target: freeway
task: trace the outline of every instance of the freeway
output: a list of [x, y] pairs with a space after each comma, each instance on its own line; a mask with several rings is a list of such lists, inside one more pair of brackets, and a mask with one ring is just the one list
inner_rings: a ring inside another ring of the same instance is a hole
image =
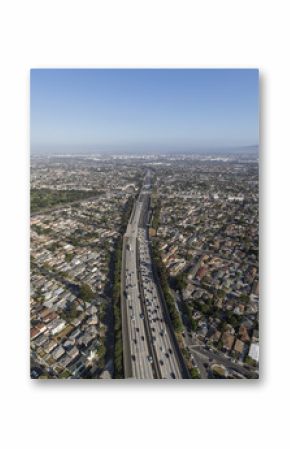
[[140, 266], [141, 284], [144, 292], [145, 310], [148, 318], [149, 326], [149, 333], [151, 337], [151, 343], [153, 347], [153, 351], [157, 361], [158, 368], [157, 368], [161, 378], [182, 378], [182, 375], [178, 360], [171, 339], [171, 335], [164, 315], [160, 297], [159, 296], [157, 287], [154, 280], [148, 240], [146, 236], [146, 231], [140, 228], [138, 232], [138, 237], [140, 252]]
[[155, 378], [170, 379], [176, 379], [183, 378], [183, 371], [180, 361], [180, 354], [177, 353], [176, 344], [162, 301], [159, 290], [154, 278], [146, 221], [148, 217], [148, 208], [151, 191], [151, 174], [149, 170], [145, 177], [143, 187], [135, 204], [124, 236], [122, 266], [122, 291], [121, 295], [123, 340], [124, 368], [125, 378], [132, 377], [138, 379], [151, 379]]
[[[123, 258], [124, 267], [122, 291], [122, 299], [123, 305], [122, 310], [126, 320], [126, 324], [127, 338], [123, 338], [124, 346], [123, 350], [126, 362], [124, 365], [125, 377], [131, 377], [139, 379], [154, 379], [152, 361], [152, 356], [149, 351], [148, 340], [145, 331], [145, 326], [141, 307], [140, 294], [137, 276], [137, 257], [136, 253], [137, 243], [137, 233], [140, 216], [143, 203], [137, 201], [132, 213], [124, 238], [123, 250], [125, 254]], [[123, 319], [123, 329], [125, 328]]]

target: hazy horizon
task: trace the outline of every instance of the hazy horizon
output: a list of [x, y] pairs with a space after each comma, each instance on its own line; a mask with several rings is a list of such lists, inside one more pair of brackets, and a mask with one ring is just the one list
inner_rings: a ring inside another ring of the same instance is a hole
[[78, 153], [82, 152], [162, 154], [172, 152], [229, 152], [246, 151], [259, 145], [259, 74], [257, 69], [32, 69], [31, 74], [31, 153]]
[[169, 148], [171, 147], [161, 148], [144, 149], [113, 147], [115, 148], [109, 148], [99, 147], [101, 148], [77, 145], [75, 146], [71, 145], [71, 146], [42, 147], [37, 149], [31, 148], [31, 155], [45, 155], [49, 154], [54, 155], [59, 155], [63, 154], [66, 155], [91, 154], [110, 155], [117, 154], [124, 155], [128, 154], [132, 155], [152, 155], [181, 154], [213, 154], [217, 153], [222, 154], [233, 154], [254, 153], [258, 153], [259, 149], [259, 145], [251, 145], [243, 147], [215, 148]]

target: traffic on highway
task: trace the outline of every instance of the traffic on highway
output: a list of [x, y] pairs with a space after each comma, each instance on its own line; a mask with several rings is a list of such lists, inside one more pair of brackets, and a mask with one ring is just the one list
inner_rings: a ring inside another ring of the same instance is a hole
[[145, 177], [143, 187], [135, 204], [124, 236], [123, 249], [122, 276], [122, 312], [123, 334], [124, 370], [126, 378], [147, 379], [159, 378], [164, 379], [179, 379], [183, 377], [179, 359], [173, 341], [172, 330], [168, 325], [168, 321], [159, 291], [154, 278], [147, 225], [148, 213], [148, 206], [151, 193], [151, 174], [149, 170]]

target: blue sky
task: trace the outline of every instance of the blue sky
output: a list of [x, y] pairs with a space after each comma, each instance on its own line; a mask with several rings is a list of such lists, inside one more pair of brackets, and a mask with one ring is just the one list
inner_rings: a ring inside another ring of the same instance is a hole
[[177, 69], [140, 69], [32, 69], [31, 74], [31, 147], [33, 152], [44, 151], [69, 151], [73, 149], [80, 151], [164, 151], [203, 150], [208, 149], [245, 147], [259, 144], [259, 105], [258, 70], [252, 69], [215, 70]]

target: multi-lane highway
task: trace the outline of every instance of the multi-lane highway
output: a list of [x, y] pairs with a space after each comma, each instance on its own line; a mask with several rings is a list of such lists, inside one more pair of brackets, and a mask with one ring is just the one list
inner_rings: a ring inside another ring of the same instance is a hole
[[148, 216], [148, 207], [151, 190], [151, 174], [149, 170], [145, 177], [143, 187], [135, 204], [127, 228], [123, 244], [122, 281], [122, 316], [123, 338], [124, 368], [125, 376], [140, 379], [166, 378], [173, 379], [183, 378], [183, 373], [180, 361], [180, 354], [177, 354], [176, 346], [160, 294], [153, 275], [152, 262], [146, 224]]
[[154, 353], [158, 372], [161, 378], [182, 378], [182, 376], [177, 356], [176, 356], [169, 329], [164, 314], [157, 287], [154, 281], [151, 258], [150, 254], [149, 243], [144, 229], [139, 229], [138, 234], [138, 238], [140, 253], [140, 266], [141, 288], [143, 288], [145, 305], [145, 309], [147, 314], [149, 326], [149, 334], [151, 339], [152, 349]]

